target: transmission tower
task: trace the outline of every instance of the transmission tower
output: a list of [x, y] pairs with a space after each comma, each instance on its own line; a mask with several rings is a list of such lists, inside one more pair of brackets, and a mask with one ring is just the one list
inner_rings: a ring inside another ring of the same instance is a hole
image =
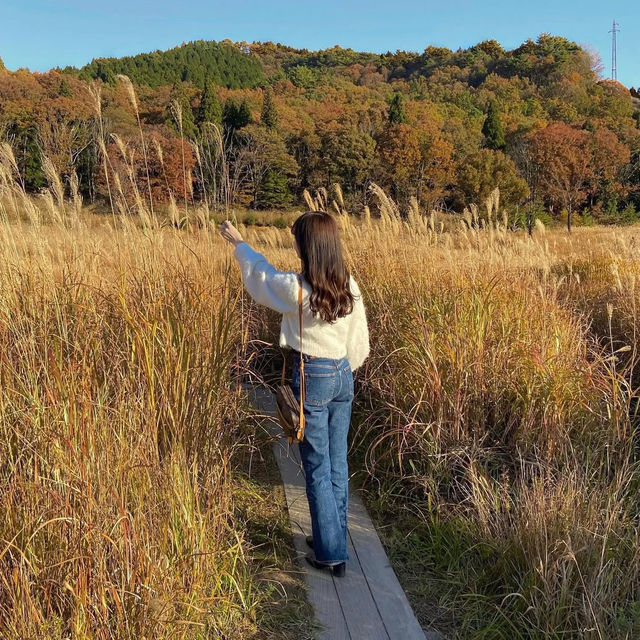
[[617, 80], [617, 51], [616, 34], [620, 31], [618, 23], [614, 19], [612, 29], [608, 32], [612, 34], [612, 67], [611, 76], [613, 80]]

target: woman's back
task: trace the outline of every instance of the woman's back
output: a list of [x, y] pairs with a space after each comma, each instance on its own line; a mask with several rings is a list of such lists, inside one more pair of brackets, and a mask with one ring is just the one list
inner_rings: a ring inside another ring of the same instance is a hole
[[[338, 358], [347, 357], [353, 369], [358, 367], [364, 358], [360, 352], [366, 347], [368, 353], [368, 338], [365, 345], [361, 343], [360, 348], [356, 353], [354, 338], [364, 339], [365, 333], [362, 329], [366, 329], [366, 317], [359, 288], [354, 278], [350, 276], [350, 288], [355, 300], [352, 312], [331, 323], [319, 318], [317, 313], [313, 313], [309, 303], [312, 290], [311, 285], [302, 277], [303, 299], [302, 307], [303, 311], [303, 352], [320, 357]], [[283, 314], [281, 325], [280, 346], [289, 346], [295, 349], [299, 349], [299, 331], [298, 310], [297, 309]]]
[[304, 277], [292, 271], [280, 271], [270, 264], [263, 255], [253, 249], [245, 242], [239, 242], [233, 253], [240, 264], [242, 276], [246, 289], [257, 302], [282, 313], [281, 328], [279, 342], [280, 346], [299, 349], [298, 288], [301, 281], [303, 292], [303, 320], [302, 351], [312, 356], [335, 358], [347, 357], [353, 371], [357, 369], [365, 360], [369, 353], [369, 340], [365, 309], [359, 287], [352, 275], [348, 283], [354, 298], [353, 311], [331, 323], [324, 320], [312, 313], [310, 306], [311, 286]]

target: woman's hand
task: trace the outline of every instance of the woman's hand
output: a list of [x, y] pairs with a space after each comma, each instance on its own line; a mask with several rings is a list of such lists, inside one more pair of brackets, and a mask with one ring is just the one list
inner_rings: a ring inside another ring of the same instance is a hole
[[236, 245], [244, 241], [240, 233], [233, 225], [229, 220], [225, 220], [219, 227], [220, 232], [223, 238], [232, 244]]

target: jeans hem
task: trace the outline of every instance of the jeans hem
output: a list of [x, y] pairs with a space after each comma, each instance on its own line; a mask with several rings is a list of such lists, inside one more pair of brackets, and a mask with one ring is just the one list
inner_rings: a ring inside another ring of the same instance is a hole
[[328, 561], [324, 560], [320, 560], [316, 555], [316, 560], [324, 564], [339, 564], [344, 562], [346, 563], [349, 559], [350, 558], [346, 558], [343, 560], [332, 560]]

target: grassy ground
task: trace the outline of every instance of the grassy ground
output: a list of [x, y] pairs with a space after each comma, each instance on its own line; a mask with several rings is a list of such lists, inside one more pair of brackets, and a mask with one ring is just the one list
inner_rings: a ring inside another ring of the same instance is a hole
[[[639, 228], [578, 229], [571, 235], [538, 227], [533, 237], [508, 231], [497, 222], [477, 230], [461, 226], [457, 232], [440, 232], [426, 221], [399, 221], [391, 215], [373, 223], [341, 219], [350, 265], [364, 292], [372, 340], [372, 354], [356, 377], [358, 390], [351, 436], [351, 471], [359, 471], [367, 502], [400, 577], [423, 624], [435, 626], [452, 638], [634, 638], [640, 631], [638, 580], [640, 576], [637, 489], [640, 478], [636, 424], [633, 413], [637, 398], [636, 327]], [[249, 231], [248, 239], [283, 268], [296, 268], [286, 233]], [[273, 341], [276, 327], [267, 322], [260, 335]]]
[[[103, 638], [306, 637], [308, 608], [298, 608], [299, 588], [290, 578], [284, 510], [272, 497], [274, 470], [260, 469], [255, 452], [266, 448], [234, 389], [247, 371], [272, 366], [279, 319], [243, 295], [230, 253], [201, 211], [179, 229], [161, 226], [156, 219], [89, 215], [72, 204], [39, 206], [12, 191], [0, 231], [0, 396], [1, 422], [0, 618], [4, 637]], [[444, 631], [450, 638], [630, 639], [640, 635], [639, 441], [637, 435], [637, 325], [640, 230], [636, 228], [577, 228], [572, 236], [537, 225], [533, 237], [507, 229], [501, 216], [477, 227], [452, 217], [444, 224], [413, 211], [406, 220], [384, 205], [379, 219], [339, 215], [348, 262], [364, 293], [371, 335], [372, 354], [358, 373], [350, 456], [382, 538], [422, 622]], [[243, 229], [247, 239], [281, 268], [298, 268], [288, 229], [252, 226]]]
[[[235, 385], [243, 371], [244, 324], [238, 277], [230, 271], [230, 253], [221, 240], [205, 232], [184, 233], [171, 228], [143, 229], [139, 225], [60, 210], [56, 221], [0, 222], [0, 595], [0, 636], [4, 639], [42, 638], [107, 639], [309, 638], [311, 615], [299, 578], [292, 571], [291, 541], [287, 538], [284, 502], [272, 462], [256, 457], [256, 448], [266, 447]], [[253, 466], [246, 464], [253, 450]]]

